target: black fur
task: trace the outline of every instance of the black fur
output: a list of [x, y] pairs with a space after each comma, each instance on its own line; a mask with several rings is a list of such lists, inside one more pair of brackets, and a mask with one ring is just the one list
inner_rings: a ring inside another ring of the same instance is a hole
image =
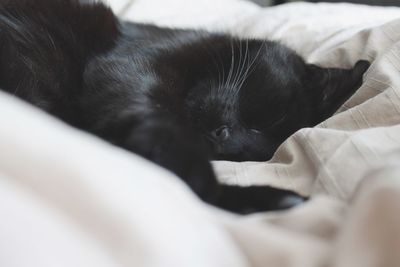
[[292, 192], [264, 186], [241, 187], [217, 184], [209, 159], [242, 160], [268, 160], [283, 141], [298, 129], [315, 125], [330, 116], [357, 88], [364, 72], [370, 64], [361, 60], [352, 70], [326, 69], [306, 64], [301, 57], [286, 47], [275, 42], [256, 40], [241, 40], [226, 35], [186, 30], [176, 30], [118, 21], [110, 9], [99, 3], [80, 4], [78, 0], [3, 0], [0, 4], [0, 87], [56, 116], [74, 126], [97, 135], [114, 144], [139, 154], [172, 171], [180, 177], [206, 202], [237, 212], [281, 209], [300, 203], [303, 199]]

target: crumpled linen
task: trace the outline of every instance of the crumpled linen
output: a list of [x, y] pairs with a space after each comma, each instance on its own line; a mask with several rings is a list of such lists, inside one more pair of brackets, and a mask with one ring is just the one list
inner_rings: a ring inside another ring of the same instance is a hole
[[292, 210], [241, 216], [226, 213], [200, 202], [180, 180], [168, 172], [142, 159], [61, 123], [38, 110], [7, 95], [0, 93], [0, 206], [0, 266], [183, 266], [204, 266], [345, 267], [391, 267], [400, 266], [400, 203], [400, 9], [372, 7], [347, 4], [318, 4], [296, 3], [270, 8], [261, 8], [249, 2], [236, 0], [137, 0], [128, 2], [111, 0], [110, 4], [125, 19], [174, 27], [196, 28], [227, 32], [240, 36], [276, 39], [284, 42], [313, 63], [325, 66], [350, 67], [359, 59], [366, 59], [373, 63], [365, 75], [360, 89], [334, 116], [314, 128], [302, 129], [286, 140], [270, 162], [213, 162], [221, 182], [237, 184], [267, 184], [295, 190], [312, 198], [307, 203]]

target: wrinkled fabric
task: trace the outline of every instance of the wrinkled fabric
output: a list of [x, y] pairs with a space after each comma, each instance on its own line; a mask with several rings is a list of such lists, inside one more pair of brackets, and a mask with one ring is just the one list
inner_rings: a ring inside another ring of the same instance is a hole
[[294, 190], [312, 198], [306, 204], [287, 211], [239, 216], [218, 210], [199, 201], [181, 181], [170, 173], [132, 154], [111, 146], [99, 139], [74, 129], [6, 94], [0, 92], [0, 266], [14, 267], [27, 266], [105, 266], [248, 267], [252, 266], [295, 267], [394, 267], [400, 265], [400, 185], [400, 9], [344, 4], [324, 4], [294, 3], [271, 8], [261, 8], [249, 2], [237, 0], [109, 0], [112, 6], [124, 19], [172, 27], [195, 28], [229, 33], [242, 37], [268, 38], [281, 41], [295, 50], [309, 62], [323, 66], [349, 68], [360, 59], [367, 59], [373, 64], [364, 76], [361, 88], [330, 118], [316, 127], [299, 130], [284, 143], [270, 162], [213, 162], [221, 182], [241, 185], [266, 184]]

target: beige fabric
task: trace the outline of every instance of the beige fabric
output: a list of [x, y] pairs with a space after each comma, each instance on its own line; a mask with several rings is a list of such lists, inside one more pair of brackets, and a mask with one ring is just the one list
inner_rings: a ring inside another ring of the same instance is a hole
[[242, 267], [248, 266], [303, 267], [395, 267], [400, 266], [400, 189], [400, 21], [400, 8], [375, 8], [344, 4], [311, 4], [299, 3], [264, 9], [247, 2], [236, 0], [136, 0], [128, 7], [123, 0], [111, 1], [116, 10], [127, 19], [170, 26], [206, 28], [210, 30], [231, 32], [239, 36], [280, 39], [301, 53], [308, 61], [326, 66], [349, 67], [360, 58], [373, 62], [360, 89], [335, 116], [313, 129], [301, 129], [281, 146], [272, 161], [264, 163], [250, 162], [243, 163], [215, 162], [215, 167], [221, 180], [228, 183], [251, 184], [270, 184], [295, 190], [313, 197], [308, 203], [291, 211], [238, 216], [219, 211], [200, 202], [180, 180], [156, 166], [84, 133], [74, 130], [24, 103], [0, 93], [0, 266], [15, 267], [30, 266], [107, 266]]

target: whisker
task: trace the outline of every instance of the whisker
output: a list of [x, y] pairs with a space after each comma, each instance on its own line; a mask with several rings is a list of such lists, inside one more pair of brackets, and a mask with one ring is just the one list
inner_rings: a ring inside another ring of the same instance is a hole
[[254, 64], [258, 58], [262, 49], [265, 47], [266, 41], [264, 40], [260, 46], [260, 47], [257, 52], [254, 58], [250, 64], [246, 73], [245, 77], [240, 85], [240, 88], [246, 80], [254, 71], [260, 63], [259, 61], [255, 66]]
[[[246, 45], [245, 56], [242, 64], [241, 73], [242, 73], [239, 80], [237, 85], [238, 89], [236, 93], [237, 94], [238, 94], [244, 82], [247, 77], [246, 75], [247, 75], [249, 69], [249, 65], [248, 48], [248, 39], [246, 39]], [[245, 63], [247, 63], [246, 65], [245, 67]]]
[[[219, 82], [218, 90], [217, 90], [219, 93], [224, 85], [225, 81], [225, 67], [222, 59], [220, 54], [215, 49], [215, 47], [213, 47], [215, 53], [218, 66], [218, 71], [222, 70], [221, 81], [222, 82]], [[221, 70], [220, 68], [221, 65]]]
[[232, 41], [232, 39], [230, 40], [231, 50], [231, 63], [228, 75], [227, 80], [224, 86], [226, 87], [227, 86], [230, 84], [232, 75], [233, 74], [234, 62], [235, 62], [234, 59], [234, 49]]
[[221, 62], [222, 76], [222, 80], [221, 85], [219, 89], [222, 87], [225, 81], [225, 67], [222, 59], [220, 54], [219, 53], [215, 53], [217, 54], [217, 58], [219, 62], [220, 64]]
[[235, 73], [234, 79], [232, 84], [232, 88], [236, 88], [238, 80], [239, 80], [241, 68], [242, 62], [242, 42], [243, 41], [239, 40], [239, 59]]
[[[243, 74], [242, 77], [241, 81], [240, 82], [238, 87], [239, 89], [239, 92], [242, 87], [244, 83], [248, 77], [248, 74], [251, 67], [250, 60], [250, 56], [248, 56], [247, 59], [246, 69]], [[248, 54], [248, 38], [246, 41], [246, 54]]]
[[[222, 80], [223, 76], [221, 79], [221, 73], [219, 67], [219, 65], [215, 59], [215, 58], [212, 52], [210, 51], [209, 51], [208, 47], [204, 47], [204, 48], [207, 53], [211, 58], [216, 68], [216, 70], [218, 73], [218, 90], [222, 85]], [[213, 74], [210, 69], [208, 72], [213, 76]]]
[[241, 72], [240, 70], [241, 75], [239, 77], [237, 85], [238, 87], [238, 91], [240, 91], [241, 86], [242, 82], [245, 77], [245, 74], [248, 67], [248, 58], [247, 60], [248, 52], [248, 39], [246, 39], [245, 42], [246, 44], [245, 53], [242, 65], [241, 68]]

